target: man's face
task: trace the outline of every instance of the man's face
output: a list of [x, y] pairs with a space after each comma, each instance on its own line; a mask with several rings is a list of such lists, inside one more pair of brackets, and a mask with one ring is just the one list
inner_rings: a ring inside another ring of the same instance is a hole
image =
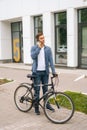
[[42, 36], [39, 36], [39, 42], [43, 44], [44, 44], [45, 40], [44, 35], [40, 35]]

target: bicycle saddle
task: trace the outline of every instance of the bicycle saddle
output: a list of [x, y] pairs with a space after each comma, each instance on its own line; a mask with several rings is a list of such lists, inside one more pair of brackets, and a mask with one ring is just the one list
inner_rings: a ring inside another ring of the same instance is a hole
[[36, 76], [31, 74], [28, 74], [27, 77], [28, 78], [32, 79], [31, 80], [35, 78], [36, 78]]

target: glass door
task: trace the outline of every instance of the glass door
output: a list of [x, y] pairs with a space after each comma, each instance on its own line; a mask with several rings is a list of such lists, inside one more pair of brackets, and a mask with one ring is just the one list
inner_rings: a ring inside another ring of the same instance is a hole
[[84, 24], [81, 28], [81, 38], [82, 36], [81, 45], [81, 67], [85, 67], [84, 68], [86, 67], [87, 69], [87, 24], [85, 27]]
[[13, 58], [13, 62], [23, 62], [23, 44], [22, 31], [22, 22], [15, 22], [17, 23], [13, 23], [11, 24], [12, 34], [12, 52]]

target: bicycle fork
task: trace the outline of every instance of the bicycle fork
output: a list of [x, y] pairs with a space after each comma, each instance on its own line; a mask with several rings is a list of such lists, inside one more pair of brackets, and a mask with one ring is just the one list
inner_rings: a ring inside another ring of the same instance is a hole
[[54, 101], [58, 109], [60, 108], [58, 101], [58, 100], [55, 93], [54, 94]]

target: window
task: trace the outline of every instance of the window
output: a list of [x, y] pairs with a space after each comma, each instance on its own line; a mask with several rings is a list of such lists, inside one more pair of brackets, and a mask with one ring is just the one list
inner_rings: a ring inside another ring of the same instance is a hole
[[66, 12], [60, 12], [62, 13], [57, 13], [54, 15], [55, 19], [55, 54], [56, 52], [55, 56], [56, 54], [55, 59], [56, 64], [59, 64], [64, 65], [65, 64], [66, 66], [67, 60], [67, 29], [66, 22], [67, 24], [66, 17]]
[[79, 44], [78, 49], [78, 57], [79, 55], [78, 59], [79, 67], [82, 68], [87, 68], [87, 8], [82, 9], [78, 10], [78, 27], [79, 31], [78, 32], [78, 46]]
[[85, 9], [83, 9], [79, 10], [79, 23], [87, 23], [87, 8]]
[[43, 25], [42, 16], [35, 16], [34, 19], [34, 40], [36, 44], [36, 40], [35, 37], [39, 32], [43, 32]]

